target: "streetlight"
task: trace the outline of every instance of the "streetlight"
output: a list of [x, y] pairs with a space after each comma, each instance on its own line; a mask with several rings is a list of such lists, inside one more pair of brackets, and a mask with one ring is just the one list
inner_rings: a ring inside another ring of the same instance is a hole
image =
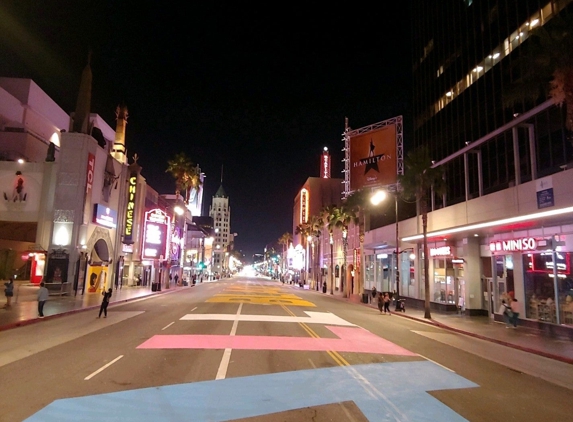
[[[398, 186], [396, 186], [396, 191], [394, 192], [395, 206], [395, 249], [396, 263], [395, 261], [396, 269], [396, 307], [400, 306], [398, 301], [400, 294], [400, 282], [399, 259], [400, 254], [399, 245], [399, 230], [398, 207]], [[376, 206], [386, 199], [387, 195], [386, 191], [382, 190], [377, 190], [371, 197], [371, 203]]]
[[334, 271], [333, 266], [333, 258], [334, 260], [333, 251], [333, 236], [332, 232], [330, 232], [329, 237], [330, 246], [331, 266], [331, 273], [330, 294], [333, 295]]
[[308, 284], [309, 280], [309, 276], [308, 278], [310, 262], [309, 249], [309, 244], [312, 238], [309, 234], [307, 237], [306, 252], [306, 280]]

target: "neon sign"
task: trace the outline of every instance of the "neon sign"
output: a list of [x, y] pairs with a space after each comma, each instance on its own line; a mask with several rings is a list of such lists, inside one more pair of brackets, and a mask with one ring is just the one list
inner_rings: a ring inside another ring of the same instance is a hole
[[133, 233], [134, 214], [135, 208], [135, 202], [137, 186], [137, 173], [133, 172], [128, 179], [127, 200], [124, 236], [124, 243], [132, 243], [133, 241], [132, 237]]
[[307, 189], [303, 188], [300, 195], [301, 200], [300, 209], [300, 223], [306, 223], [308, 220], [309, 195]]
[[450, 256], [451, 254], [451, 246], [444, 246], [442, 247], [434, 248], [430, 248], [430, 256], [434, 257], [435, 256]]
[[489, 243], [489, 248], [491, 252], [496, 252], [505, 251], [509, 252], [520, 251], [529, 251], [536, 250], [537, 246], [537, 241], [533, 238], [522, 238], [518, 239], [512, 239], [501, 241], [497, 241]]
[[331, 174], [331, 162], [330, 156], [326, 148], [322, 155], [321, 170], [321, 177], [324, 178], [330, 178]]

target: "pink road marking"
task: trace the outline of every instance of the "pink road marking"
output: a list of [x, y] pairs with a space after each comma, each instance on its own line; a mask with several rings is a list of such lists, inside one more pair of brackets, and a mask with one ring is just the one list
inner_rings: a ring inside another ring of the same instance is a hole
[[158, 335], [154, 336], [136, 348], [140, 349], [227, 349], [250, 350], [279, 350], [302, 351], [329, 351], [384, 354], [391, 355], [416, 356], [416, 354], [393, 343], [377, 336], [362, 328], [329, 326], [327, 328], [340, 338], [323, 338], [291, 337], [279, 336], [236, 336], [214, 335]]

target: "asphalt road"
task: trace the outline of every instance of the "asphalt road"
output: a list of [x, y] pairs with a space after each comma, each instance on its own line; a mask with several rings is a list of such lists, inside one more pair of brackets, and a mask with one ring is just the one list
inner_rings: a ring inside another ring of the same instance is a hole
[[107, 318], [97, 319], [97, 311], [81, 312], [0, 333], [0, 421], [206, 421], [464, 421], [569, 421], [573, 412], [573, 366], [465, 336], [397, 316], [381, 315], [374, 309], [341, 301], [320, 293], [302, 290], [264, 279], [237, 277], [110, 307]]

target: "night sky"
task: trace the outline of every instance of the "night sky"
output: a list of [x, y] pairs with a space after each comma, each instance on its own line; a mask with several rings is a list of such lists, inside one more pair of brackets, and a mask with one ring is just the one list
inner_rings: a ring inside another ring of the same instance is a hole
[[115, 128], [115, 107], [123, 102], [129, 109], [126, 143], [130, 160], [136, 152], [148, 183], [160, 193], [174, 193], [174, 179], [165, 172], [169, 158], [182, 151], [206, 173], [203, 214], [207, 215], [212, 196], [222, 181], [231, 203], [231, 232], [237, 232], [236, 246], [249, 258], [277, 240], [283, 233], [292, 231], [293, 200], [306, 178], [319, 176], [319, 158], [325, 145], [333, 154], [333, 177], [342, 177], [344, 117], [354, 129], [403, 114], [407, 125], [411, 104], [411, 70], [409, 2], [393, 2], [383, 7], [318, 6], [310, 2], [252, 4], [233, 2], [160, 2], [89, 0], [2, 0], [0, 7], [0, 76], [31, 78], [68, 113], [74, 110], [81, 76], [90, 49], [93, 80], [91, 108]]

